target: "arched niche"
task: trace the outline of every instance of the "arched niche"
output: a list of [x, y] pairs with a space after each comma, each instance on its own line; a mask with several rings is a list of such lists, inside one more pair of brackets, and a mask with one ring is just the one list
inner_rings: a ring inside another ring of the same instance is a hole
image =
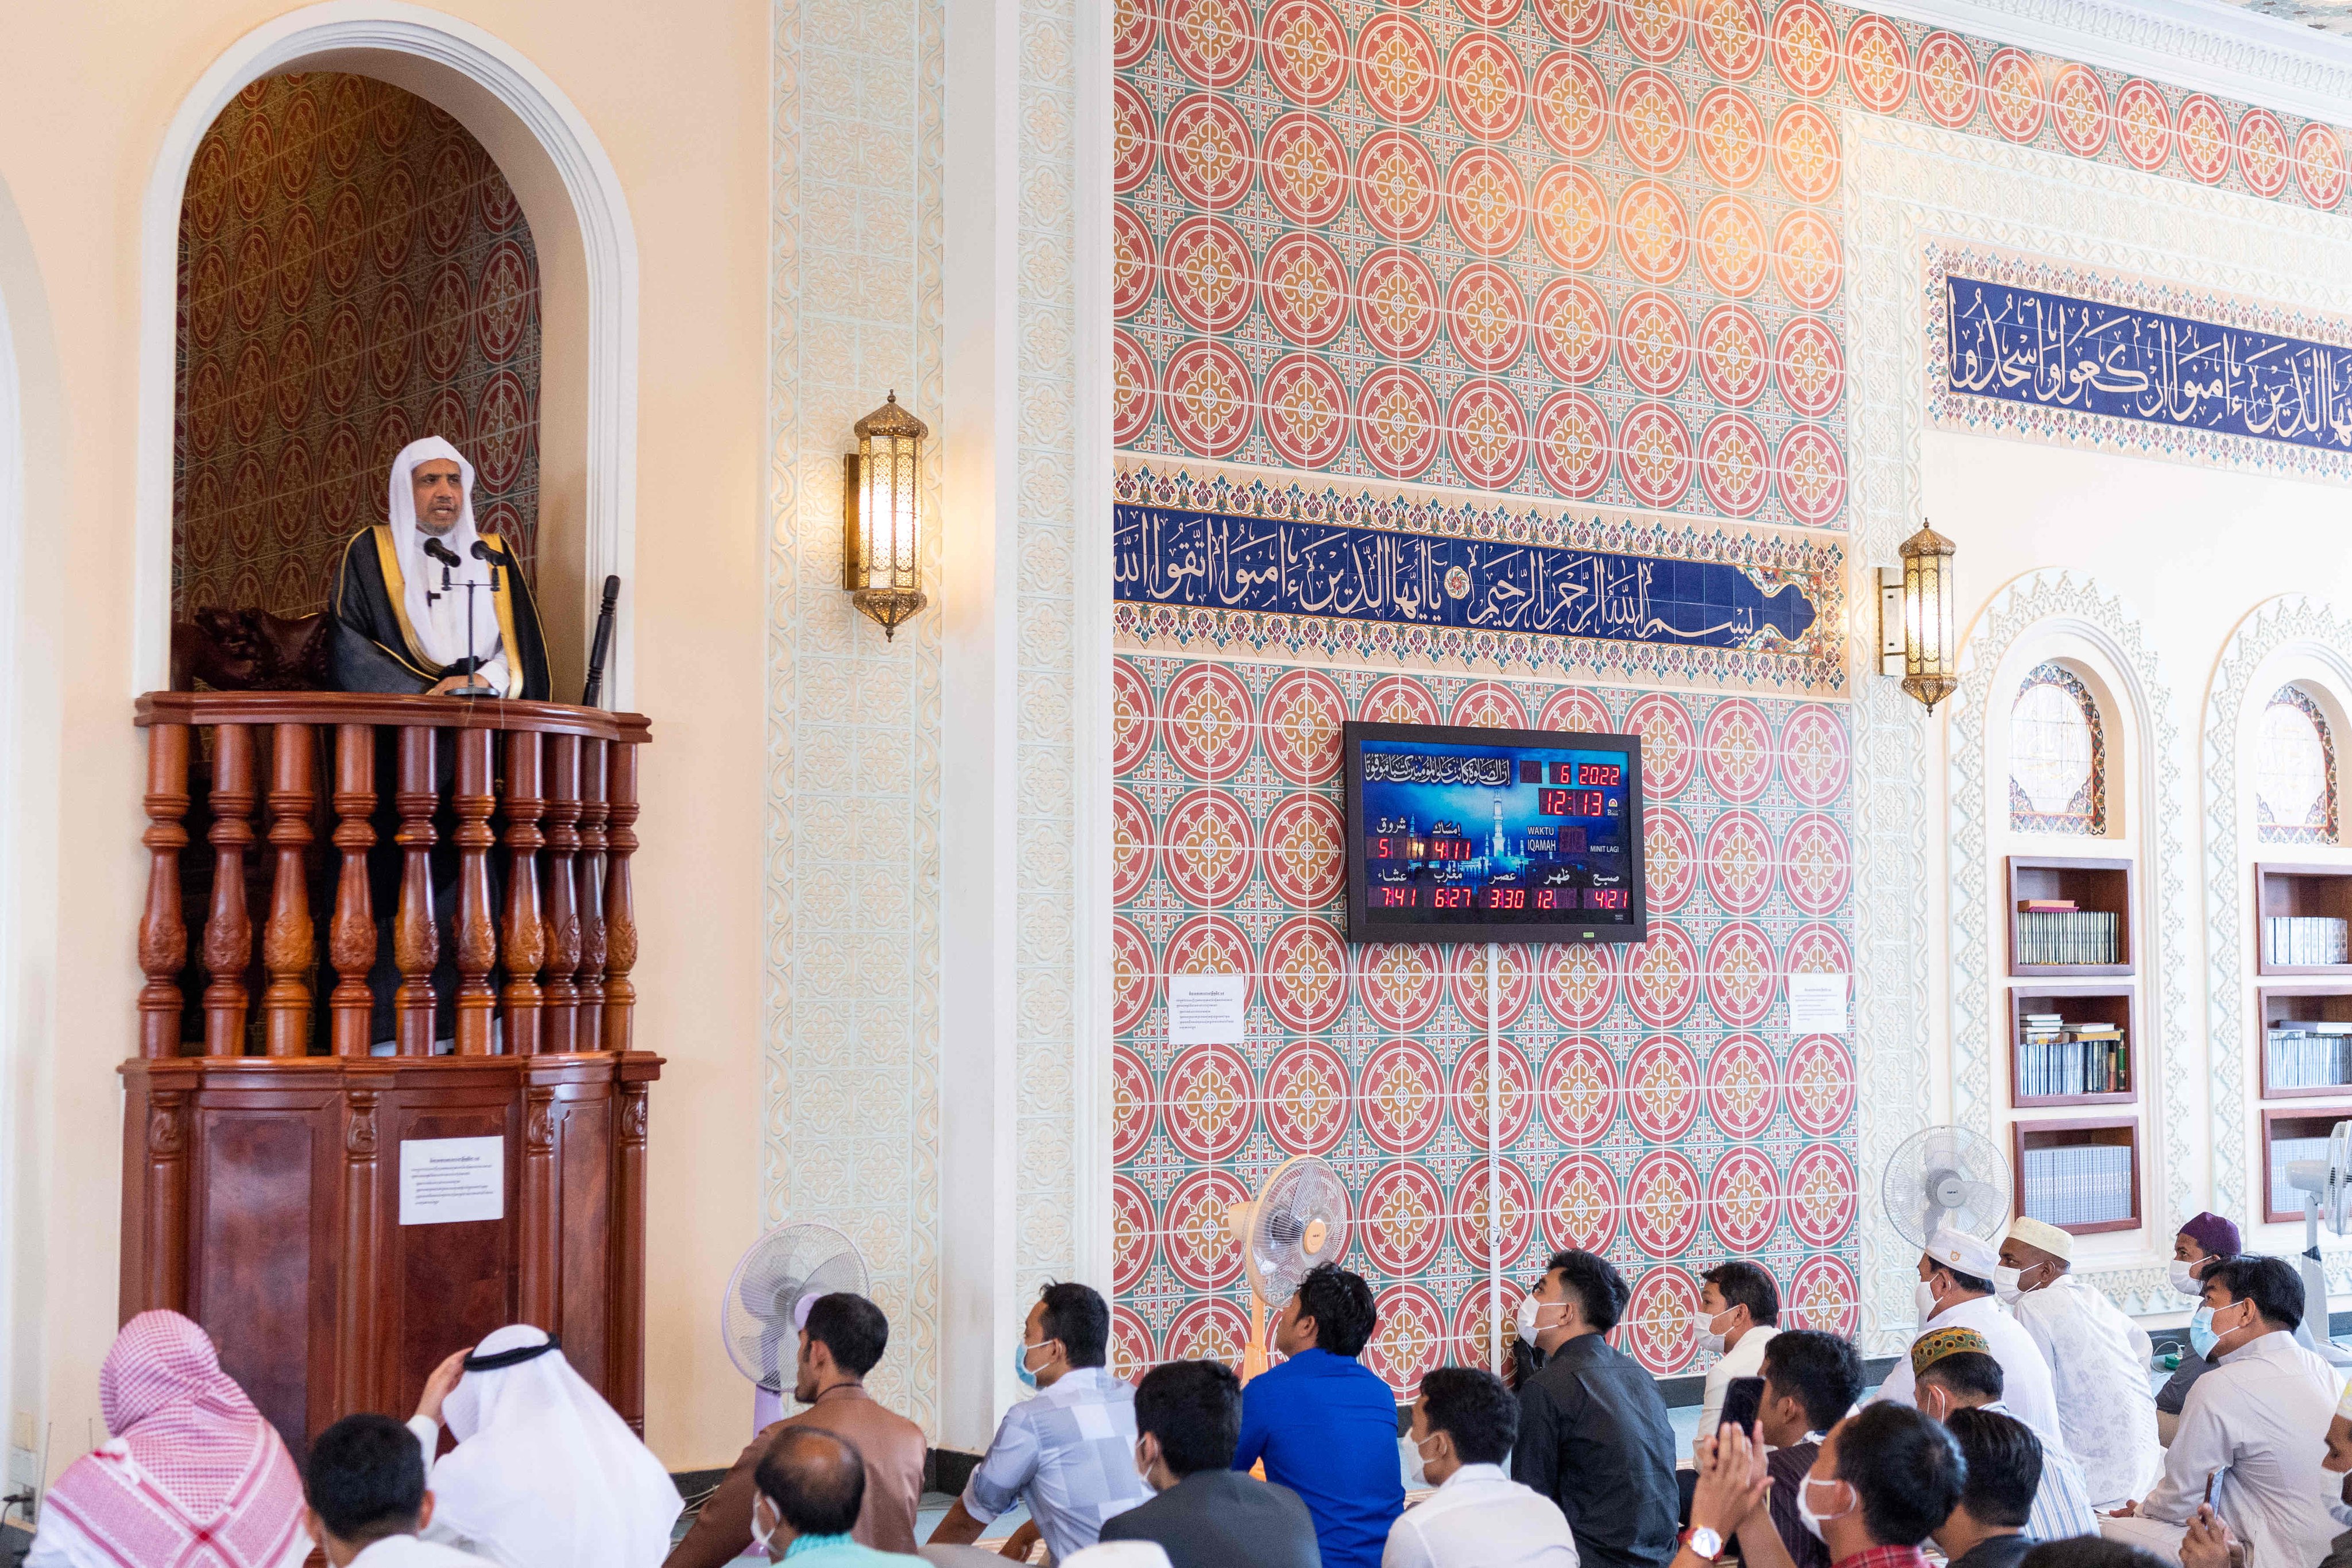
[[482, 531], [501, 538], [536, 584], [541, 340], [536, 243], [505, 174], [462, 124], [427, 100], [369, 76], [310, 71], [261, 77], [234, 97], [200, 143], [182, 210], [174, 465], [173, 621], [208, 610], [257, 608], [281, 618], [313, 617], [330, 603], [346, 541], [384, 515], [385, 471], [404, 445], [428, 434], [454, 441], [476, 466], [473, 508]]
[[635, 237], [617, 176], [583, 119], [552, 81], [520, 54], [485, 31], [439, 13], [384, 0], [337, 0], [282, 16], [241, 37], [192, 87], [168, 127], [142, 204], [136, 615], [131, 689], [159, 688], [168, 684], [180, 209], [194, 160], [206, 131], [236, 95], [259, 78], [301, 71], [350, 73], [391, 84], [442, 110], [464, 127], [505, 175], [534, 238], [540, 281], [541, 352], [538, 595], [544, 613], [556, 695], [578, 693], [603, 577], [618, 572], [625, 584], [606, 677], [607, 700], [617, 708], [633, 703], [633, 606], [637, 270]]

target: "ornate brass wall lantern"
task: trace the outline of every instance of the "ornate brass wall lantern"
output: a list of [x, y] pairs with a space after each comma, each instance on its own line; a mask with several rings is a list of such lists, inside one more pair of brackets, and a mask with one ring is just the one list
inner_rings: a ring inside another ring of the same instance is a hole
[[1952, 541], [1926, 526], [1900, 546], [1901, 567], [1881, 568], [1881, 672], [1900, 678], [1904, 691], [1921, 701], [1928, 712], [1956, 687], [1958, 654], [1952, 559], [1956, 549]]
[[845, 455], [844, 522], [844, 584], [856, 608], [883, 627], [887, 640], [894, 638], [896, 627], [923, 609], [929, 601], [921, 589], [920, 554], [922, 517], [919, 494], [921, 446], [929, 433], [926, 424], [897, 404], [893, 390], [887, 402], [854, 425], [858, 448]]

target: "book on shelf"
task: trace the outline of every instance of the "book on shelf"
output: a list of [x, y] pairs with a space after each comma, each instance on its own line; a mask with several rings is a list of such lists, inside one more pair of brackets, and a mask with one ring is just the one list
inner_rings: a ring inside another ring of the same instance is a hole
[[2087, 1225], [2129, 1220], [2133, 1209], [2132, 1150], [2127, 1145], [2084, 1144], [2022, 1151], [2022, 1213], [2053, 1225]]
[[2018, 901], [2017, 907], [2020, 912], [2052, 913], [2073, 912], [2078, 908], [2074, 901], [2068, 899], [2026, 899]]
[[2265, 916], [2263, 923], [2265, 960], [2273, 966], [2311, 967], [2343, 965], [2352, 960], [2347, 946], [2352, 943], [2352, 923], [2335, 917]]
[[2352, 1022], [2288, 1019], [2266, 1029], [2266, 1083], [2270, 1090], [2352, 1087]]
[[2070, 1024], [2061, 1012], [2028, 1012], [2019, 1014], [2018, 1093], [2021, 1098], [2050, 1098], [2129, 1092], [2133, 1090], [2126, 1030], [2116, 1023], [2096, 1019]]
[[2021, 908], [2016, 917], [2017, 962], [2021, 966], [2112, 966], [2121, 961], [2118, 956], [2118, 916], [2110, 911], [2037, 910]]
[[2290, 1164], [2303, 1160], [2326, 1160], [2331, 1138], [2326, 1135], [2312, 1137], [2273, 1138], [2270, 1144], [2271, 1207], [2276, 1211], [2293, 1213], [2302, 1211], [2304, 1195], [2291, 1185], [2288, 1175]]

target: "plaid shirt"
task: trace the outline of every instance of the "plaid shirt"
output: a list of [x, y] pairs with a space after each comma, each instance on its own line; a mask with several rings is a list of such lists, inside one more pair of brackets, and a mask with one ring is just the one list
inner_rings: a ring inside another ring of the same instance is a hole
[[1916, 1546], [1879, 1545], [1835, 1561], [1832, 1568], [1926, 1568], [1926, 1559]]
[[1024, 1496], [1030, 1514], [1056, 1562], [1097, 1542], [1103, 1521], [1151, 1498], [1150, 1489], [1134, 1469], [1137, 1437], [1131, 1386], [1101, 1366], [1073, 1369], [1034, 1397], [1011, 1407], [962, 1494], [967, 1511], [983, 1523], [995, 1520]]

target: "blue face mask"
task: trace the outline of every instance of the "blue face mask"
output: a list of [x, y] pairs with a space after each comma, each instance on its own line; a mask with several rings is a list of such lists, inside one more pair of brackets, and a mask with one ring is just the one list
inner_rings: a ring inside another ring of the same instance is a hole
[[2191, 1346], [2198, 1357], [2210, 1359], [2218, 1337], [2211, 1329], [2212, 1310], [2209, 1307], [2200, 1306], [2193, 1316], [2188, 1329]]
[[1030, 1347], [1024, 1340], [1017, 1339], [1015, 1343], [1014, 1369], [1021, 1382], [1028, 1388], [1034, 1389], [1039, 1386], [1036, 1375], [1029, 1367], [1028, 1357], [1031, 1351], [1044, 1346]]

